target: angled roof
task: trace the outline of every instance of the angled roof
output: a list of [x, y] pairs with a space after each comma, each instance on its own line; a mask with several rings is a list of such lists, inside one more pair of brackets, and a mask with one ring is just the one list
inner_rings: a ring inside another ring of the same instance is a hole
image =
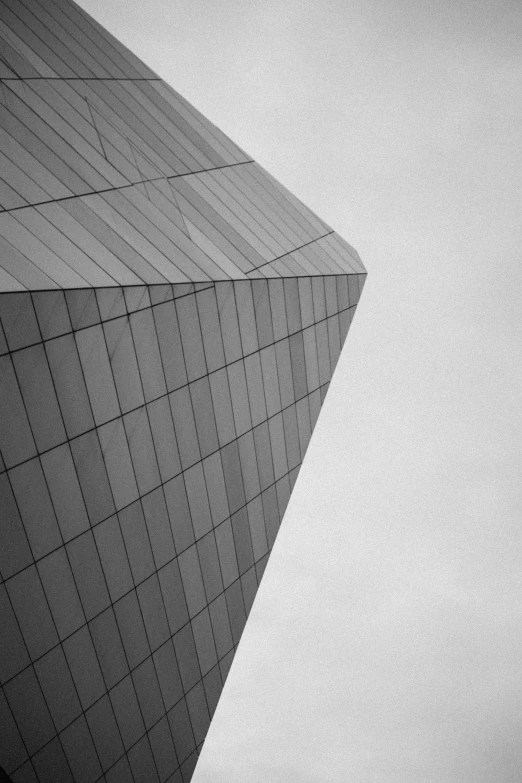
[[80, 8], [68, 0], [11, 0], [0, 3], [0, 76], [2, 80], [0, 126], [0, 291], [63, 289], [319, 275], [358, 274], [366, 272], [355, 250]]

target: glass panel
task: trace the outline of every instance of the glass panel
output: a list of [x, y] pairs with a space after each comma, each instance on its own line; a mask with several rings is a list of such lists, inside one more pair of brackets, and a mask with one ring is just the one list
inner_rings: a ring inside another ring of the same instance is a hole
[[340, 275], [335, 278], [336, 280], [337, 291], [338, 307], [340, 311], [347, 309], [349, 306], [348, 281], [348, 275]]
[[272, 317], [273, 324], [274, 340], [279, 340], [288, 335], [288, 328], [286, 316], [286, 310], [283, 286], [283, 281], [272, 279], [268, 282]]
[[86, 625], [63, 642], [63, 647], [78, 693], [83, 710], [87, 708], [103, 695], [105, 688], [100, 668], [88, 629]]
[[288, 463], [289, 470], [293, 468], [301, 462], [301, 458], [299, 438], [295, 404], [286, 409], [282, 412], [285, 438]]
[[82, 603], [86, 618], [90, 619], [106, 609], [110, 602], [108, 591], [92, 533], [89, 531], [67, 544], [67, 552]]
[[225, 364], [224, 352], [217, 306], [216, 293], [214, 288], [197, 293], [197, 302], [205, 350], [208, 371], [212, 372]]
[[252, 425], [255, 426], [267, 418], [267, 414], [260, 359], [259, 351], [245, 358], [244, 363], [246, 377], [247, 381], [252, 421]]
[[116, 510], [122, 508], [137, 498], [138, 492], [128, 445], [122, 420], [119, 419], [99, 427], [98, 433], [116, 506]]
[[233, 513], [239, 508], [245, 504], [245, 499], [241, 467], [237, 442], [234, 441], [226, 446], [221, 451], [221, 455], [229, 506], [231, 513]]
[[324, 277], [314, 277], [312, 280], [312, 287], [314, 307], [314, 316], [316, 322], [326, 318], [326, 304], [324, 290]]
[[62, 547], [40, 561], [37, 565], [39, 573], [60, 638], [63, 639], [85, 624], [85, 618], [76, 588], [70, 566], [64, 548]]
[[311, 327], [303, 331], [303, 338], [307, 379], [307, 386], [309, 390], [315, 390], [319, 385], [319, 372], [317, 354], [317, 349], [315, 332], [315, 328]]
[[151, 650], [155, 650], [169, 638], [170, 633], [157, 575], [153, 574], [151, 577], [137, 587], [137, 593]]
[[10, 471], [10, 478], [13, 490], [21, 516], [35, 559], [38, 559], [62, 544], [62, 541], [39, 460], [36, 458], [24, 463]]
[[[110, 691], [109, 695], [121, 735], [124, 746], [128, 750], [143, 734], [145, 730], [138, 703], [134, 687], [130, 675], [129, 675]], [[129, 768], [129, 780], [133, 780]], [[116, 778], [117, 783], [120, 783], [120, 779]]]
[[197, 430], [201, 454], [203, 459], [218, 448], [218, 440], [214, 410], [208, 377], [205, 377], [193, 383], [189, 386]]
[[32, 294], [33, 301], [43, 339], [47, 340], [61, 335], [71, 331], [71, 325], [63, 291], [48, 291], [44, 292], [36, 292]]
[[252, 428], [244, 365], [243, 361], [239, 361], [227, 367], [236, 429], [237, 437]]
[[255, 561], [259, 560], [262, 556], [268, 552], [268, 547], [263, 508], [262, 504], [261, 497], [256, 497], [247, 506], [248, 519], [250, 527], [251, 538], [254, 558]]
[[214, 636], [218, 657], [221, 659], [232, 648], [233, 644], [226, 602], [224, 594], [222, 594], [214, 601], [209, 606], [209, 610]]
[[10, 579], [6, 585], [12, 605], [30, 656], [34, 660], [42, 655], [59, 642], [57, 633], [39, 577], [36, 567], [31, 566]]
[[13, 365], [10, 356], [2, 356], [0, 360], [0, 446], [5, 464], [9, 467], [33, 456], [36, 452], [36, 446], [31, 431], [14, 371]]
[[179, 455], [169, 402], [167, 397], [164, 397], [151, 403], [147, 407], [152, 435], [162, 481], [166, 481], [176, 475], [181, 471], [181, 465]]
[[319, 414], [321, 406], [321, 396], [319, 390], [315, 390], [309, 397], [310, 412], [311, 424], [313, 430], [317, 421]]
[[56, 647], [35, 663], [35, 669], [48, 707], [57, 730], [60, 731], [77, 717], [82, 710], [62, 648]]
[[329, 381], [331, 377], [331, 373], [328, 338], [328, 331], [326, 321], [322, 321], [315, 326], [319, 367], [319, 377], [321, 385]]
[[194, 534], [183, 477], [179, 476], [164, 484], [164, 490], [176, 551], [181, 552], [189, 546], [194, 540]]
[[92, 620], [89, 625], [93, 641], [107, 688], [111, 688], [128, 673], [128, 666], [113, 608], [110, 607]]
[[[93, 427], [94, 423], [89, 400], [73, 334], [69, 334], [46, 342], [45, 348], [68, 436], [72, 438]], [[103, 357], [106, 353], [105, 349], [101, 356], [96, 355], [96, 376], [102, 377], [101, 366]], [[93, 368], [91, 364], [88, 368], [92, 379]], [[78, 334], [83, 336], [83, 331]]]
[[203, 465], [205, 479], [209, 500], [210, 509], [214, 527], [229, 516], [229, 510], [220, 453], [216, 453], [204, 460]]
[[71, 442], [71, 449], [81, 487], [91, 524], [91, 526], [111, 515], [115, 510], [114, 504], [105, 466], [96, 432], [89, 432]]
[[[159, 648], [153, 655], [154, 661], [162, 696], [167, 711], [182, 697], [182, 686], [172, 641], [169, 639], [166, 643]], [[153, 749], [155, 749], [155, 728], [150, 733], [150, 737]]]
[[270, 548], [271, 549], [275, 541], [280, 524], [281, 517], [280, 517], [275, 487], [271, 486], [264, 492], [263, 492], [261, 497], [263, 506], [265, 523], [267, 534], [268, 543]]
[[209, 376], [211, 390], [220, 447], [236, 438], [235, 427], [232, 406], [230, 388], [228, 378], [227, 370], [224, 368]]
[[155, 569], [149, 538], [141, 504], [139, 500], [119, 512], [118, 516], [134, 580], [137, 585], [153, 573]]
[[268, 282], [263, 280], [259, 280], [252, 285], [252, 292], [256, 318], [259, 346], [262, 348], [270, 344], [274, 341], [274, 336], [272, 324], [272, 318], [268, 288]]
[[115, 601], [131, 589], [133, 585], [130, 568], [117, 516], [116, 515], [94, 527], [94, 534], [107, 584], [112, 600]]
[[241, 576], [241, 584], [245, 606], [246, 613], [249, 614], [254, 601], [258, 586], [257, 578], [255, 568], [252, 568]]
[[200, 668], [203, 675], [207, 673], [217, 662], [217, 657], [208, 610], [206, 609], [192, 620], [192, 626], [194, 637]]
[[153, 308], [154, 317], [164, 371], [168, 391], [173, 390], [187, 383], [187, 378], [184, 359], [175, 306], [171, 300]]
[[311, 428], [309, 406], [308, 398], [304, 398], [297, 402], [296, 407], [299, 435], [300, 447], [303, 458], [311, 436]]
[[284, 290], [288, 323], [289, 333], [291, 334], [302, 329], [299, 299], [298, 280], [289, 278], [284, 280]]
[[293, 381], [296, 400], [304, 397], [308, 392], [306, 372], [305, 356], [303, 338], [303, 333], [300, 332], [293, 335], [289, 338], [289, 342]]
[[[185, 692], [192, 688], [201, 677], [191, 625], [189, 624], [183, 628], [173, 637], [173, 641], [183, 685]], [[177, 736], [173, 731], [175, 741]]]
[[124, 416], [123, 419], [135, 475], [140, 496], [157, 487], [160, 483], [160, 476], [146, 409], [141, 408]]
[[178, 560], [181, 575], [185, 591], [187, 604], [190, 616], [193, 617], [206, 605], [206, 599], [196, 546], [192, 546], [179, 555]]
[[280, 255], [288, 249], [288, 242], [250, 199], [234, 185], [228, 177], [226, 169], [198, 174], [198, 177], [219, 200], [228, 207], [233, 214], [246, 225], [255, 236], [275, 255]]
[[241, 335], [243, 350], [243, 354], [249, 354], [259, 349], [252, 293], [252, 282], [238, 282], [234, 283], [237, 310]]
[[293, 403], [295, 399], [291, 365], [289, 343], [287, 338], [275, 344], [279, 384], [281, 396], [281, 403], [283, 408]]
[[114, 608], [115, 614], [129, 666], [132, 669], [150, 655], [150, 651], [140, 609], [137, 598], [136, 591], [133, 590], [114, 604]]
[[260, 352], [266, 403], [268, 416], [272, 416], [281, 409], [281, 402], [275, 350], [275, 346], [270, 346]]
[[[210, 720], [202, 682], [200, 682], [186, 695], [187, 704], [196, 742], [198, 745], [204, 741], [209, 726]], [[197, 761], [197, 754], [194, 754], [191, 765], [188, 764], [189, 760], [185, 764], [183, 768], [183, 773], [188, 781], [188, 770], [194, 768]]]
[[124, 413], [143, 404], [144, 400], [138, 365], [128, 318], [119, 318], [103, 324], [108, 350], [121, 408]]
[[[168, 718], [174, 742], [178, 760], [186, 758], [192, 752], [195, 747], [195, 743], [185, 699], [183, 698], [168, 712]], [[186, 778], [181, 777], [173, 783], [178, 783], [178, 781]], [[186, 780], [190, 780], [190, 772], [189, 775]]]
[[225, 594], [230, 621], [233, 638], [236, 645], [238, 644], [246, 621], [246, 615], [240, 582], [236, 581], [226, 590]]
[[160, 568], [173, 558], [175, 557], [175, 552], [173, 538], [163, 490], [160, 486], [159, 488], [148, 494], [142, 498], [142, 504], [147, 528], [154, 557], [156, 568]]
[[2, 546], [0, 550], [0, 566], [2, 577], [6, 579], [31, 563], [33, 559], [24, 529], [8, 479], [5, 473], [0, 476], [0, 507], [2, 511]]
[[184, 472], [184, 477], [189, 504], [196, 540], [209, 531], [212, 527], [212, 523], [205, 482], [203, 471], [201, 462]]
[[339, 327], [339, 318], [337, 315], [327, 319], [328, 335], [330, 354], [331, 372], [333, 373], [339, 357], [341, 347]]
[[239, 576], [238, 566], [231, 524], [229, 519], [215, 529], [216, 543], [220, 562], [223, 581], [225, 587], [234, 582]]
[[[61, 231], [68, 236], [73, 236], [77, 245], [95, 262], [100, 270], [104, 270], [115, 281], [120, 285], [130, 285], [142, 283], [140, 275], [144, 268], [149, 269], [145, 261], [141, 260], [135, 250], [129, 246], [126, 254], [126, 243], [100, 219], [79, 199], [69, 199], [63, 201], [37, 206], [38, 211], [42, 214]], [[82, 187], [78, 192], [85, 192], [88, 188]]]
[[160, 783], [155, 763], [153, 758], [148, 736], [144, 736], [129, 750], [128, 757], [134, 779], [138, 783]]
[[64, 444], [42, 455], [41, 460], [43, 469], [56, 515], [64, 541], [68, 541], [89, 528], [89, 522], [78, 479], [68, 444]]
[[256, 453], [253, 432], [249, 432], [238, 439], [239, 453], [244, 485], [246, 500], [247, 502], [260, 492]]
[[280, 413], [268, 421], [269, 427], [275, 478], [276, 480], [286, 473], [288, 469], [285, 438], [284, 434], [282, 414]]
[[253, 431], [261, 489], [263, 490], [268, 486], [274, 482], [274, 471], [272, 455], [272, 450], [269, 435], [268, 424], [265, 423], [257, 427]]
[[36, 755], [32, 757], [32, 762], [27, 762], [28, 771], [19, 778], [20, 769], [13, 777], [13, 781], [24, 783], [33, 783], [50, 775], [51, 780], [71, 779], [71, 775], [69, 766], [61, 744], [58, 737], [54, 737], [51, 741], [40, 750]]
[[215, 599], [223, 590], [223, 585], [219, 560], [214, 532], [211, 532], [198, 541], [197, 546], [198, 553], [207, 600], [209, 602]]
[[[103, 332], [101, 325], [78, 331], [75, 337], [90, 401], [97, 426], [121, 414]], [[57, 376], [59, 365], [55, 368], [55, 363], [50, 359], [53, 375]], [[48, 356], [50, 355], [52, 343], [47, 343]], [[71, 422], [75, 419], [71, 416]]]
[[234, 284], [222, 282], [216, 285], [216, 293], [222, 330], [225, 354], [227, 363], [233, 362], [242, 356], [242, 349], [237, 312], [237, 308], [234, 291]]
[[13, 356], [14, 365], [37, 446], [40, 451], [51, 448], [66, 439], [64, 428], [43, 346], [38, 345], [16, 352]]
[[176, 300], [176, 305], [182, 342], [189, 381], [204, 375], [207, 371], [195, 295], [190, 295]]
[[185, 387], [175, 392], [171, 393], [169, 397], [171, 408], [183, 470], [201, 459], [192, 407], [188, 387]]
[[[189, 618], [183, 585], [179, 569], [178, 561], [174, 560], [158, 571], [158, 575], [168, 620], [171, 633], [175, 633], [188, 622]], [[175, 669], [177, 672], [177, 665]]]
[[123, 746], [112, 707], [108, 696], [106, 694], [102, 699], [90, 708], [86, 714], [86, 718], [88, 723], [90, 732], [94, 742], [99, 760], [100, 760], [103, 771], [107, 769], [125, 752]]
[[254, 563], [254, 559], [248, 517], [246, 508], [243, 508], [231, 517], [231, 521], [236, 553], [239, 569], [239, 573], [242, 574], [250, 568]]
[[55, 732], [52, 721], [35, 674], [33, 668], [28, 668], [4, 686], [5, 694], [29, 754], [33, 754], [51, 739]]
[[130, 286], [123, 289], [126, 310], [131, 313], [151, 307], [150, 297], [148, 288], [144, 286]]

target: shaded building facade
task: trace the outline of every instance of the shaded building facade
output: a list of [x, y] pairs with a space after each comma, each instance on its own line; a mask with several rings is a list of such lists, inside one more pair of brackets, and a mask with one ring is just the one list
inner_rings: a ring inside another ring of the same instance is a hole
[[83, 11], [69, 0], [1, 0], [0, 254], [0, 765], [13, 782], [189, 783], [360, 295], [366, 274], [356, 251]]

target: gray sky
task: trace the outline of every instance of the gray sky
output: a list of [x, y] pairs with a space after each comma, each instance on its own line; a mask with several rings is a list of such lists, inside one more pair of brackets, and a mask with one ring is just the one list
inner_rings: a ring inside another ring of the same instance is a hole
[[80, 0], [89, 11], [358, 249], [369, 271], [368, 282], [193, 781], [201, 783], [520, 783], [522, 764], [522, 458], [521, 376], [522, 6], [517, 0], [264, 0], [153, 0]]

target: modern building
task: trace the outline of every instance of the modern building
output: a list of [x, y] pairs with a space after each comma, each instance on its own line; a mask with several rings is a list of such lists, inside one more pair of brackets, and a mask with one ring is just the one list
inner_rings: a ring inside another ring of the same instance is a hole
[[14, 783], [165, 783], [189, 783], [360, 295], [366, 273], [355, 250], [75, 4], [66, 0], [0, 0], [0, 325], [0, 766]]

